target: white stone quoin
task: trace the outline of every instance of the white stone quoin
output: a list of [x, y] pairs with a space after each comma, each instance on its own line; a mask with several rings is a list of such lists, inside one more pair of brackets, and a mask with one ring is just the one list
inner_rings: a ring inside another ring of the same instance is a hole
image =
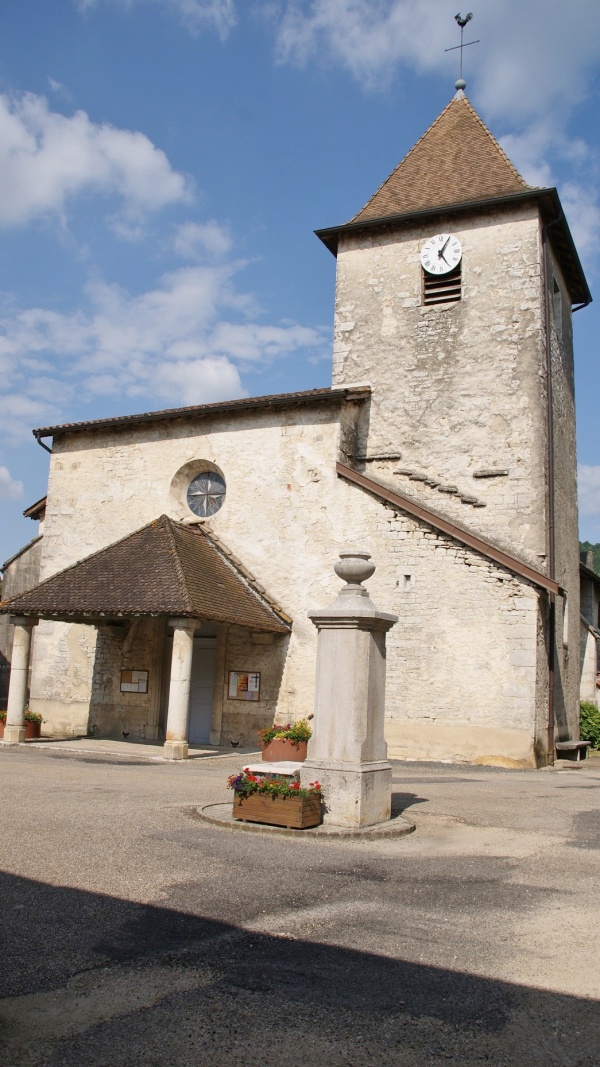
[[28, 677], [32, 632], [38, 620], [34, 618], [16, 616], [11, 619], [14, 625], [14, 632], [7, 709], [7, 716], [4, 734], [4, 744], [18, 744], [24, 741], [25, 735], [24, 715], [27, 702]]
[[200, 620], [184, 618], [171, 618], [168, 625], [174, 630], [168, 707], [165, 740], [163, 754], [165, 759], [185, 759], [188, 755], [188, 744], [187, 740], [189, 721], [189, 709], [193, 651], [194, 631], [201, 626]]
[[386, 632], [399, 620], [396, 615], [378, 611], [361, 583], [376, 571], [368, 553], [357, 550], [342, 553], [334, 569], [346, 582], [334, 603], [328, 608], [308, 611], [308, 615], [318, 630], [314, 731], [301, 775], [303, 786], [318, 779], [322, 786], [325, 805], [324, 823], [328, 824], [359, 827], [373, 825], [389, 820], [391, 813], [391, 766], [387, 759], [387, 747], [384, 736]]

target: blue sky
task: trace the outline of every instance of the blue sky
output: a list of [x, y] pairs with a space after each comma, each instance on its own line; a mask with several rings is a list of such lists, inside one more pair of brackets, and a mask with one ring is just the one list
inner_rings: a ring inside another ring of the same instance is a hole
[[[144, 0], [4, 0], [0, 8], [0, 528], [0, 562], [36, 532], [21, 511], [45, 492], [48, 457], [32, 438], [33, 426], [329, 384], [335, 262], [311, 231], [345, 221], [359, 209], [452, 97], [458, 54], [443, 51], [458, 42], [454, 0]], [[502, 0], [475, 0], [466, 39], [482, 39], [465, 53], [466, 92], [529, 182], [558, 186], [593, 292], [600, 268], [599, 147], [600, 6], [596, 0]], [[600, 542], [600, 456], [597, 444], [599, 299], [576, 317], [581, 536]]]

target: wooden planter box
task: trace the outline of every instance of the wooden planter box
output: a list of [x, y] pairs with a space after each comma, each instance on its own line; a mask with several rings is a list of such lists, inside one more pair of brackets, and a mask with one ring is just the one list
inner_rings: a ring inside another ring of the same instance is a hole
[[304, 762], [307, 757], [307, 742], [299, 742], [296, 744], [289, 740], [275, 739], [263, 747], [262, 754], [262, 760], [269, 762], [278, 762], [285, 761]]
[[307, 797], [296, 796], [282, 797], [274, 797], [254, 794], [245, 798], [235, 798], [233, 804], [233, 815], [234, 819], [290, 828], [301, 829], [317, 826], [322, 822], [321, 799], [320, 794]]

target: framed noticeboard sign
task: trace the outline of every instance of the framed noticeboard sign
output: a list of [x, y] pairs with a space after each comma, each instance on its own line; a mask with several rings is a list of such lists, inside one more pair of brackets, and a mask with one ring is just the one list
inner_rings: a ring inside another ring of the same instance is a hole
[[121, 670], [120, 692], [148, 693], [148, 684], [149, 672], [146, 670]]
[[259, 701], [260, 697], [260, 672], [244, 671], [229, 671], [228, 698], [233, 699], [251, 701]]

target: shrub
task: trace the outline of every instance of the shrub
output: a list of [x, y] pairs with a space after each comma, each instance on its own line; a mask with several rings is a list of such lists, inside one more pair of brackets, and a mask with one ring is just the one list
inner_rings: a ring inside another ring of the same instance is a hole
[[306, 719], [302, 719], [295, 723], [289, 723], [283, 726], [278, 726], [274, 723], [272, 727], [259, 731], [258, 736], [263, 746], [268, 745], [273, 739], [289, 741], [296, 747], [301, 742], [307, 742], [313, 734]]
[[600, 709], [594, 704], [590, 702], [584, 701], [580, 705], [580, 733], [581, 739], [590, 741], [593, 748], [600, 749]]

